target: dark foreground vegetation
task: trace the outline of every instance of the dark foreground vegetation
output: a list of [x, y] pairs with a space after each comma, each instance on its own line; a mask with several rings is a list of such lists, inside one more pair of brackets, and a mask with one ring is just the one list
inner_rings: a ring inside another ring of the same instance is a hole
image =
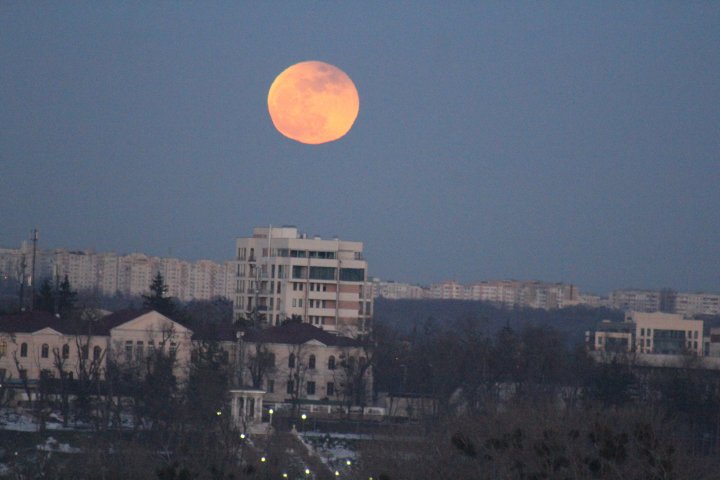
[[682, 368], [655, 368], [638, 365], [633, 355], [592, 359], [581, 342], [567, 340], [569, 336], [580, 337], [579, 330], [596, 321], [598, 313], [576, 309], [573, 329], [573, 311], [557, 312], [559, 321], [554, 326], [551, 312], [539, 312], [524, 322], [518, 312], [502, 312], [487, 310], [497, 316], [489, 319], [462, 309], [462, 304], [440, 321], [427, 317], [398, 329], [382, 320], [376, 324], [375, 380], [377, 388], [410, 398], [433, 398], [436, 402], [430, 412], [426, 406], [419, 421], [425, 432], [421, 435], [405, 436], [402, 431], [382, 441], [365, 444], [362, 455], [368, 477], [385, 479], [447, 478], [470, 479], [716, 479], [720, 470], [720, 372], [699, 369], [691, 356]]

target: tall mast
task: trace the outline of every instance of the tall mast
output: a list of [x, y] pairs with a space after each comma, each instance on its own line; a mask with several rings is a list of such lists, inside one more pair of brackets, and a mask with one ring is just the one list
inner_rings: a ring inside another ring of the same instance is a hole
[[38, 237], [38, 233], [37, 229], [33, 229], [32, 234], [33, 247], [32, 260], [31, 275], [30, 282], [31, 286], [30, 305], [30, 311], [34, 311], [35, 289], [35, 284], [36, 258]]

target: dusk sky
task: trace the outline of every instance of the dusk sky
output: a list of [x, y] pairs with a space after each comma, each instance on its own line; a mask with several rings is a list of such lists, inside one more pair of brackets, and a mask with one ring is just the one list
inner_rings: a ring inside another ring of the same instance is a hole
[[[0, 246], [17, 248], [38, 227], [41, 248], [59, 247], [218, 260], [232, 260], [236, 236], [249, 236], [254, 226], [293, 224], [309, 234], [363, 241], [371, 276], [422, 284], [452, 279], [465, 283], [488, 279], [532, 279], [575, 283], [584, 292], [606, 293], [615, 288], [637, 287], [720, 292], [720, 2], [29, 2], [0, 2]], [[267, 92], [274, 78], [288, 66], [307, 59], [335, 64], [351, 77], [359, 91], [360, 111], [352, 130], [339, 141], [305, 146], [276, 132], [267, 111]]]

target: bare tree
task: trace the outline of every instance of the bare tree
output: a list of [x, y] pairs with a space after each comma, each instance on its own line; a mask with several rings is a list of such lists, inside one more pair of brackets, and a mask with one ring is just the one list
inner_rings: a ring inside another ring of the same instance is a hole
[[[59, 384], [61, 403], [61, 409], [63, 420], [63, 426], [67, 427], [69, 414], [69, 372], [66, 371], [66, 365], [68, 362], [70, 352], [70, 348], [68, 344], [64, 344], [61, 348], [55, 347], [52, 349], [53, 361], [53, 365], [57, 372]], [[53, 382], [48, 378], [48, 382], [55, 384], [50, 386], [57, 386], [57, 382]]]
[[302, 397], [305, 386], [305, 379], [308, 366], [305, 358], [306, 354], [305, 344], [288, 345], [289, 354], [288, 359], [287, 392], [290, 396], [292, 407], [292, 415], [297, 415], [299, 411], [299, 399]]
[[275, 355], [271, 353], [265, 344], [259, 343], [254, 343], [254, 352], [248, 355], [247, 366], [253, 388], [262, 388], [265, 380], [267, 380], [268, 375], [273, 373], [276, 369], [275, 364]]

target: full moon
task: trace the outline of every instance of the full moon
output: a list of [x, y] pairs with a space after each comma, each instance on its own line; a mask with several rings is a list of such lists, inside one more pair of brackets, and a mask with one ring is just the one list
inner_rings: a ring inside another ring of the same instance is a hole
[[271, 85], [268, 95], [268, 107], [270, 116], [275, 127], [284, 136], [305, 144], [320, 144], [330, 142], [341, 138], [351, 129], [359, 110], [359, 97], [356, 87], [347, 74], [335, 66], [319, 61], [305, 61], [291, 66], [278, 75]]

